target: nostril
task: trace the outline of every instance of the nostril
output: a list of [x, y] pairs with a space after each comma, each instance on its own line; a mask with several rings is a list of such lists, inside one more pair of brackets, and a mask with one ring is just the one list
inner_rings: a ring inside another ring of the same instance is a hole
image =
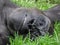
[[33, 22], [34, 24], [34, 19], [30, 20], [32, 21], [29, 21], [28, 26], [30, 30], [32, 27]]
[[33, 18], [32, 20], [28, 23], [33, 24], [34, 20]]
[[29, 29], [31, 29], [33, 27], [30, 25], [28, 25]]

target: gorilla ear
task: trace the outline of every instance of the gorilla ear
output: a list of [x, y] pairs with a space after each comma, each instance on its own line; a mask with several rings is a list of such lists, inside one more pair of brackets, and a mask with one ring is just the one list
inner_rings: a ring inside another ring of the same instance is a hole
[[60, 5], [57, 5], [49, 9], [44, 11], [44, 13], [45, 13], [47, 17], [49, 17], [52, 22], [59, 21], [60, 21]]

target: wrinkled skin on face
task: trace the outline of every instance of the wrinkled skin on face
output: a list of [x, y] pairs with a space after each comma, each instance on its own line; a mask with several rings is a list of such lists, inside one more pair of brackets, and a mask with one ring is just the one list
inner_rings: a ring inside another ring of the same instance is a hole
[[17, 8], [8, 16], [7, 21], [8, 19], [7, 24], [8, 29], [13, 30], [15, 30], [19, 32], [19, 34], [20, 34], [24, 35], [29, 33], [30, 31], [31, 37], [32, 38], [33, 38], [40, 35], [46, 35], [44, 34], [48, 33], [50, 26], [51, 22], [49, 18], [45, 16], [43, 12], [37, 9], [29, 8]]

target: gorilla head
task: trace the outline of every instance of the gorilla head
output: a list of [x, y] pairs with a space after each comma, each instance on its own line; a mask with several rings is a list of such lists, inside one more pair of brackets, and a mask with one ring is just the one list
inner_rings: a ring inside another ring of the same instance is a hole
[[18, 31], [20, 33], [18, 34], [23, 34], [24, 35], [30, 32], [31, 33], [31, 37], [37, 36], [40, 35], [46, 35], [44, 34], [48, 33], [50, 26], [51, 22], [49, 18], [45, 16], [45, 14], [41, 11], [37, 9], [31, 8], [17, 8], [14, 10], [13, 11], [8, 17], [7, 20], [7, 25], [8, 29]]

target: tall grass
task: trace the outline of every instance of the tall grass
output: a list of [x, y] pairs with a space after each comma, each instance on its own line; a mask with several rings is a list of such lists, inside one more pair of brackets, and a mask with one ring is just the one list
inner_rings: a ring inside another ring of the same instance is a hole
[[[56, 22], [54, 26], [55, 28], [54, 27], [54, 32], [53, 36], [49, 36], [47, 35], [38, 37], [33, 41], [29, 40], [31, 39], [27, 37], [23, 40], [23, 36], [20, 36], [16, 34], [15, 37], [15, 39], [11, 38], [10, 37], [10, 41], [11, 45], [60, 45], [60, 23], [58, 23]], [[45, 10], [53, 6], [54, 6], [54, 4], [50, 4], [42, 1], [40, 2], [41, 1], [36, 2], [33, 0], [34, 1], [29, 0], [31, 1], [25, 0], [27, 1], [21, 0], [14, 0], [12, 1], [18, 5], [25, 7], [34, 7], [38, 8], [42, 10]]]

